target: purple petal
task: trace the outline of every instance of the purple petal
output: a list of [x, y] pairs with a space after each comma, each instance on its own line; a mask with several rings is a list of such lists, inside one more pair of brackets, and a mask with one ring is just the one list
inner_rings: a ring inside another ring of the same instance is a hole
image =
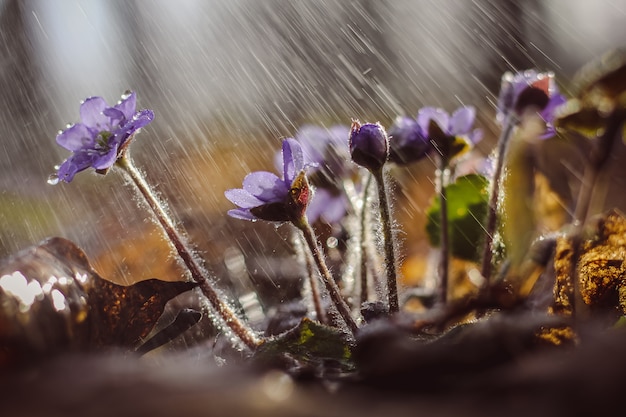
[[154, 112], [148, 109], [144, 109], [136, 113], [129, 119], [130, 121], [128, 126], [131, 126], [134, 131], [145, 126], [151, 122], [154, 118]]
[[[123, 129], [129, 130], [131, 129], [136, 130], [150, 123], [154, 118], [154, 114], [152, 110], [146, 109], [136, 112], [134, 111], [135, 107], [135, 96], [132, 92], [132, 98], [130, 97], [125, 101], [123, 101], [114, 107], [107, 108], [103, 112], [110, 120], [112, 126], [117, 126], [121, 124]], [[129, 132], [131, 135], [135, 131]]]
[[243, 181], [243, 190], [244, 190], [263, 202], [269, 202], [283, 200], [290, 188], [279, 177], [272, 173], [263, 171], [258, 171], [248, 174]]
[[298, 173], [304, 169], [304, 161], [303, 152], [300, 144], [294, 138], [288, 138], [283, 141], [282, 149], [283, 155], [283, 165], [284, 179], [285, 183], [291, 184]]
[[417, 117], [417, 121], [419, 125], [423, 132], [429, 132], [429, 124], [430, 120], [434, 120], [439, 126], [444, 133], [448, 133], [449, 119], [449, 114], [440, 108], [426, 107], [419, 110]]
[[328, 202], [328, 204], [325, 209], [321, 214], [321, 217], [328, 223], [337, 223], [345, 216], [346, 212], [347, 203], [344, 197], [340, 196], [333, 196]]
[[133, 90], [133, 92], [127, 93], [122, 96], [122, 100], [117, 104], [113, 108], [121, 111], [124, 116], [126, 120], [130, 120], [135, 113], [136, 105], [136, 94]]
[[561, 106], [567, 102], [567, 99], [561, 93], [557, 93], [551, 97], [548, 103], [545, 108], [541, 111], [540, 116], [547, 122], [552, 122], [554, 118], [556, 110]]
[[253, 221], [257, 220], [256, 216], [252, 215], [249, 209], [244, 209], [238, 208], [240, 209], [232, 209], [227, 212], [227, 214], [231, 217], [238, 219]]
[[397, 117], [389, 130], [390, 138], [389, 142], [390, 146], [390, 151], [389, 160], [400, 165], [406, 165], [418, 161], [427, 156], [428, 152], [433, 148], [426, 134], [422, 130], [416, 120], [408, 117]]
[[57, 174], [60, 180], [68, 183], [71, 182], [75, 174], [92, 166], [93, 160], [98, 156], [95, 153], [86, 151], [78, 151], [64, 162], [59, 168]]
[[68, 150], [73, 151], [77, 151], [89, 147], [93, 147], [95, 144], [95, 138], [97, 133], [81, 123], [72, 126], [57, 135], [56, 139], [56, 143]]
[[333, 125], [328, 130], [330, 138], [330, 142], [341, 149], [345, 149], [346, 155], [349, 155], [349, 148], [348, 146], [350, 134], [350, 127], [346, 125]]
[[546, 139], [550, 138], [556, 134], [556, 130], [554, 126], [554, 121], [556, 113], [560, 106], [564, 105], [568, 101], [565, 97], [559, 93], [557, 93], [551, 97], [546, 107], [541, 111], [540, 116], [546, 123], [546, 129], [543, 134], [538, 137], [541, 139]]
[[307, 218], [309, 222], [313, 223], [319, 219], [324, 209], [328, 202], [330, 197], [330, 193], [326, 190], [322, 188], [317, 188], [307, 207], [306, 212]]
[[91, 165], [94, 169], [106, 169], [111, 167], [116, 161], [118, 156], [117, 154], [118, 146], [114, 144], [108, 152], [103, 154], [95, 154], [98, 155], [93, 161]]
[[410, 142], [416, 140], [420, 137], [421, 129], [416, 120], [412, 118], [404, 116], [399, 116], [394, 121], [388, 132], [390, 140], [390, 146], [394, 147], [405, 146]]
[[68, 183], [72, 181], [75, 175], [78, 171], [77, 165], [73, 164], [69, 158], [68, 160], [64, 161], [60, 167], [57, 173], [59, 180]]
[[313, 125], [305, 125], [298, 129], [294, 139], [300, 144], [303, 150], [303, 155], [307, 162], [316, 162], [321, 163], [323, 160], [323, 156], [324, 150], [328, 141], [328, 134], [327, 130], [319, 126]]
[[114, 137], [110, 139], [109, 144], [115, 144], [121, 146], [134, 134], [141, 128], [148, 124], [152, 121], [154, 117], [154, 113], [150, 110], [143, 110], [137, 113], [130, 121], [128, 121], [122, 126], [117, 129], [114, 134]]
[[450, 120], [450, 129], [449, 133], [454, 136], [460, 135], [464, 135], [469, 133], [472, 127], [475, 120], [476, 112], [475, 108], [470, 106], [465, 106], [456, 110], [453, 114]]
[[474, 129], [472, 132], [467, 135], [468, 138], [473, 145], [475, 145], [480, 142], [483, 138], [483, 133], [482, 129]]
[[546, 125], [546, 128], [542, 134], [538, 136], [538, 139], [543, 140], [548, 139], [556, 135], [556, 130], [553, 125]]
[[109, 130], [109, 117], [108, 117], [102, 113], [108, 106], [105, 100], [101, 97], [89, 97], [80, 105], [80, 116], [83, 124], [91, 128], [94, 128], [100, 131], [105, 130]]
[[126, 121], [126, 118], [122, 111], [114, 108], [107, 108], [102, 111], [104, 115], [109, 118], [109, 126], [113, 129]]
[[250, 208], [257, 207], [266, 203], [252, 195], [248, 192], [242, 189], [230, 189], [225, 191], [225, 197], [230, 201], [238, 206], [242, 208]]
[[337, 196], [324, 189], [317, 189], [307, 208], [306, 212], [308, 220], [312, 223], [321, 217], [325, 222], [330, 224], [339, 222], [344, 216], [346, 212], [346, 201], [341, 195]]

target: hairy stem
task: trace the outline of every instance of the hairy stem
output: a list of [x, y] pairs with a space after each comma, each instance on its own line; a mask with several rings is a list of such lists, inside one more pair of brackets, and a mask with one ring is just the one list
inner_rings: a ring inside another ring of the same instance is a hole
[[446, 189], [447, 185], [449, 172], [447, 158], [440, 157], [438, 172], [437, 171], [438, 178], [437, 185], [440, 203], [440, 229], [441, 241], [440, 256], [438, 270], [440, 283], [439, 284], [439, 299], [441, 303], [445, 304], [448, 298], [449, 276], [449, 235], [447, 199]]
[[173, 246], [194, 281], [199, 284], [199, 288], [208, 300], [212, 308], [237, 337], [252, 351], [261, 343], [253, 331], [237, 316], [228, 304], [224, 302], [207, 277], [208, 273], [204, 269], [188, 247], [182, 235], [177, 229], [161, 203], [145, 180], [142, 173], [136, 168], [128, 156], [124, 156], [117, 160], [117, 164], [134, 185], [136, 189], [142, 196]]
[[307, 272], [307, 280], [310, 290], [310, 296], [317, 319], [321, 324], [326, 324], [326, 317], [322, 305], [321, 297], [318, 284], [317, 275], [314, 265], [314, 262], [311, 258], [311, 254], [304, 249], [301, 235], [294, 233], [293, 238], [294, 245], [298, 258], [302, 260], [305, 264]]
[[493, 252], [493, 241], [497, 226], [497, 220], [498, 204], [500, 196], [500, 190], [501, 180], [508, 143], [518, 119], [512, 115], [508, 115], [504, 123], [504, 128], [498, 140], [497, 149], [495, 156], [495, 167], [493, 175], [488, 203], [488, 212], [486, 222], [486, 229], [481, 268], [481, 273], [485, 280], [485, 284], [489, 285], [491, 273]]
[[387, 280], [388, 296], [389, 312], [392, 314], [399, 311], [399, 307], [397, 283], [396, 257], [395, 254], [394, 238], [392, 230], [392, 223], [389, 204], [387, 194], [386, 185], [382, 168], [372, 172], [377, 184], [382, 227], [383, 231], [385, 259]]
[[330, 296], [333, 303], [349, 329], [353, 336], [356, 332], [358, 327], [355, 321], [352, 317], [348, 306], [341, 295], [340, 291], [326, 264], [322, 250], [313, 230], [307, 220], [304, 217], [297, 221], [292, 222], [302, 232], [320, 273], [323, 282]]
[[360, 226], [361, 230], [360, 243], [360, 256], [361, 260], [360, 264], [360, 305], [368, 301], [369, 296], [368, 285], [368, 266], [369, 264], [368, 249], [369, 236], [370, 232], [368, 218], [368, 211], [369, 207], [368, 203], [369, 197], [369, 191], [372, 179], [372, 175], [368, 173], [367, 179], [363, 190], [361, 211], [360, 216]]

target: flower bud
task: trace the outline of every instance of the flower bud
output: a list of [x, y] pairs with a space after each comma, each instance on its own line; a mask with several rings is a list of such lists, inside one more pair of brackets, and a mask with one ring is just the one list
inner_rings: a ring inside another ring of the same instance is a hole
[[389, 152], [389, 142], [388, 137], [383, 127], [378, 123], [375, 124], [369, 123], [362, 125], [357, 121], [353, 121], [349, 138], [351, 155], [353, 162], [366, 168], [371, 171], [375, 171], [381, 169], [387, 160]]
[[506, 116], [510, 114], [518, 115], [522, 114], [525, 109], [531, 107], [535, 107], [541, 111], [548, 105], [551, 97], [558, 93], [553, 72], [540, 73], [535, 70], [528, 70], [523, 72], [519, 72], [515, 74], [507, 71], [503, 76], [501, 82], [501, 88], [498, 100], [497, 115], [498, 122], [503, 122]]

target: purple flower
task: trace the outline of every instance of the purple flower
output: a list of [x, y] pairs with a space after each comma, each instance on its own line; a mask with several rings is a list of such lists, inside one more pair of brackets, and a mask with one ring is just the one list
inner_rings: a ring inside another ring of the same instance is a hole
[[350, 127], [343, 125], [336, 125], [326, 128], [314, 125], [304, 125], [295, 133], [295, 138], [302, 146], [305, 162], [310, 164], [312, 168], [323, 176], [325, 181], [332, 182], [336, 182], [349, 174], [351, 169], [349, 149], [348, 148], [348, 140], [350, 133]]
[[349, 203], [346, 196], [338, 190], [335, 190], [323, 188], [317, 188], [313, 195], [306, 212], [307, 218], [311, 224], [321, 218], [326, 224], [333, 224], [342, 220], [346, 214]]
[[138, 130], [151, 122], [155, 116], [152, 110], [142, 110], [136, 113], [136, 93], [128, 92], [122, 96], [122, 100], [113, 107], [109, 107], [104, 99], [100, 97], [89, 97], [80, 106], [81, 123], [72, 125], [57, 135], [56, 140], [58, 144], [73, 153], [58, 169], [57, 176], [59, 181], [71, 182], [76, 173], [91, 167], [104, 174], [122, 155], [128, 145], [130, 139]]
[[482, 139], [482, 131], [479, 129], [473, 129], [476, 113], [475, 109], [470, 106], [463, 106], [456, 110], [451, 116], [445, 111], [439, 108], [427, 107], [420, 109], [417, 116], [417, 123], [422, 131], [427, 132], [429, 141], [439, 153], [439, 154], [448, 159], [455, 157], [468, 150]]
[[427, 129], [422, 128], [416, 119], [403, 116], [399, 116], [395, 120], [389, 130], [389, 160], [399, 165], [406, 165], [417, 161], [425, 157], [432, 149], [431, 143], [429, 142]]
[[[299, 128], [295, 135], [295, 139], [301, 144], [305, 163], [310, 168], [307, 172], [307, 176], [310, 182], [315, 188], [315, 192], [312, 196], [306, 212], [309, 222], [313, 223], [320, 219], [329, 224], [339, 222], [345, 215], [350, 204], [342, 190], [342, 181], [352, 175], [354, 171], [354, 166], [350, 161], [348, 142], [350, 128], [345, 125], [335, 125], [327, 128], [311, 124], [307, 124]], [[282, 155], [278, 151], [276, 161], [276, 167], [282, 166]]]
[[546, 107], [538, 114], [546, 124], [546, 128], [543, 134], [538, 138], [543, 139], [550, 138], [556, 134], [555, 119], [557, 115], [557, 111], [567, 102], [567, 99], [561, 94], [558, 93], [552, 96], [551, 96]]
[[259, 171], [248, 174], [243, 181], [243, 188], [226, 190], [225, 194], [226, 198], [239, 207], [228, 211], [228, 215], [235, 218], [253, 221], [262, 220], [279, 222], [292, 221], [297, 221], [303, 216], [309, 201], [310, 191], [304, 170], [306, 166], [301, 145], [295, 139], [289, 138], [283, 141], [282, 149], [283, 163], [283, 175], [282, 179], [271, 172]]
[[507, 71], [503, 76], [497, 106], [497, 120], [502, 124], [507, 117], [512, 115], [518, 117], [528, 108], [536, 108], [540, 117], [546, 122], [546, 130], [540, 138], [547, 138], [553, 136], [555, 132], [553, 123], [557, 108], [566, 102], [565, 97], [559, 93], [552, 72], [540, 73], [535, 70], [528, 70], [514, 74]]
[[357, 121], [353, 121], [350, 133], [349, 144], [352, 161], [359, 165], [364, 167], [371, 171], [375, 171], [381, 169], [387, 160], [389, 152], [389, 142], [387, 134], [382, 126], [378, 123], [375, 124], [369, 123], [362, 125]]

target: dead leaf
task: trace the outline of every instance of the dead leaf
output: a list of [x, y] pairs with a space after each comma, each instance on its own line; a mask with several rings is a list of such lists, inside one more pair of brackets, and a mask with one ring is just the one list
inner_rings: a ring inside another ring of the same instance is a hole
[[128, 286], [117, 285], [102, 278], [91, 266], [84, 252], [70, 241], [62, 238], [50, 238], [39, 245], [30, 247], [5, 260], [0, 265], [0, 364], [67, 351], [90, 351], [112, 346], [135, 349], [152, 329], [163, 312], [166, 303], [178, 295], [193, 288], [198, 284], [190, 282], [169, 282], [151, 279]]

